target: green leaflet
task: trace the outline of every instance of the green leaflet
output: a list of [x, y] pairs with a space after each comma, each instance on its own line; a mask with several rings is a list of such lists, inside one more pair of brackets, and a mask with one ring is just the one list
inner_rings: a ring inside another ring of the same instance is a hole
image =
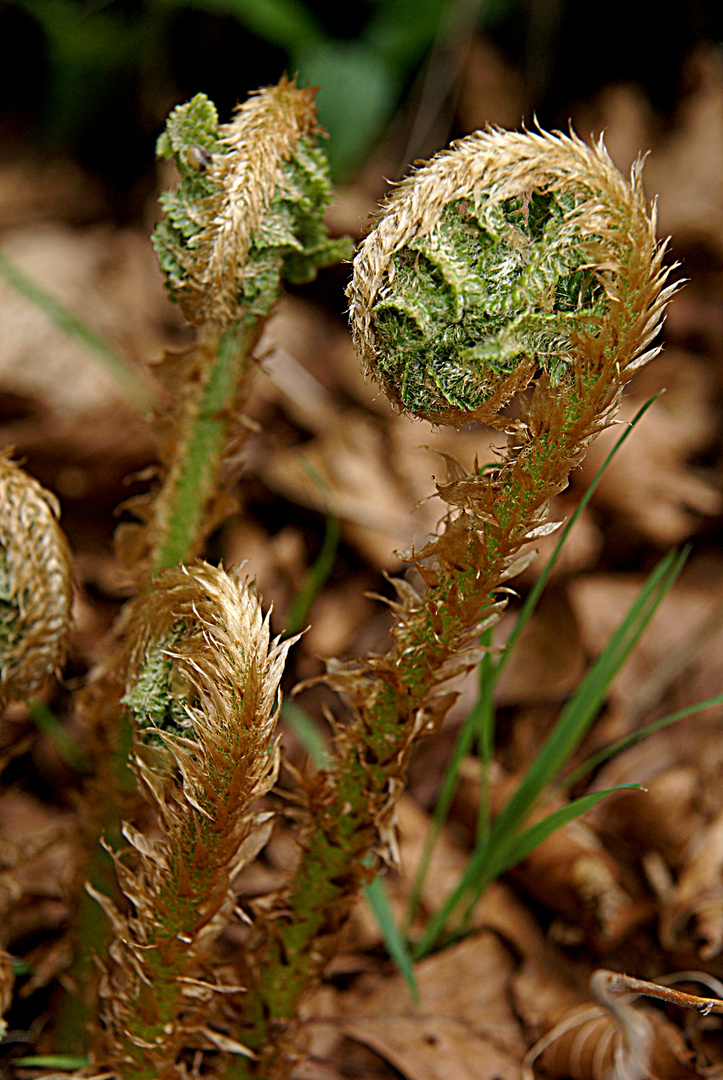
[[[333, 196], [325, 152], [308, 137], [301, 137], [287, 159], [280, 162], [278, 181], [270, 201], [253, 236], [248, 252], [241, 252], [236, 272], [236, 297], [239, 312], [258, 317], [266, 316], [279, 296], [282, 279], [294, 285], [314, 280], [317, 270], [351, 256], [351, 240], [328, 238], [324, 224], [324, 213]], [[218, 210], [225, 196], [220, 169], [209, 166], [225, 154], [230, 159], [237, 151], [220, 138], [217, 111], [205, 94], [198, 94], [189, 102], [174, 109], [157, 144], [158, 156], [175, 159], [181, 178], [176, 189], [162, 194], [160, 200], [165, 215], [153, 233], [153, 243], [172, 299], [179, 299], [188, 287], [190, 275], [202, 278], [205, 253], [200, 251], [202, 237], [206, 244]]]
[[190, 738], [196, 738], [195, 728], [186, 707], [189, 687], [175, 673], [172, 655], [174, 646], [182, 635], [184, 627], [180, 622], [173, 632], [161, 641], [153, 643], [133, 689], [122, 698], [122, 703], [130, 710], [142, 743], [150, 745], [163, 746], [163, 741], [157, 731], [167, 731]]
[[204, 203], [210, 212], [214, 196], [219, 197], [221, 192], [220, 185], [212, 180], [204, 169], [198, 167], [199, 153], [212, 155], [220, 149], [218, 134], [218, 115], [214, 104], [203, 94], [197, 94], [191, 101], [175, 108], [168, 117], [165, 130], [158, 139], [156, 149], [158, 156], [166, 159], [174, 158], [181, 180], [176, 188], [162, 193], [159, 200], [165, 216], [153, 232], [152, 241], [171, 297], [185, 285], [187, 273], [183, 257], [191, 249], [206, 225], [208, 215], [203, 213]]
[[380, 348], [379, 372], [397, 386], [406, 409], [422, 414], [450, 405], [472, 410], [487, 401], [522, 357], [533, 358], [555, 383], [561, 379], [570, 364], [575, 332], [593, 331], [608, 306], [602, 286], [585, 265], [589, 246], [581, 247], [573, 195], [539, 191], [502, 201], [482, 201], [477, 207], [467, 198], [447, 203], [435, 228], [419, 236], [394, 255], [394, 274], [374, 306], [373, 325]]

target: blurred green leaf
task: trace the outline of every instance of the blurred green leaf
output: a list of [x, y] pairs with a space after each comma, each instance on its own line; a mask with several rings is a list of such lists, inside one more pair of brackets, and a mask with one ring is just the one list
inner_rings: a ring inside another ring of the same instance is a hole
[[0, 253], [0, 274], [8, 283], [45, 313], [58, 328], [86, 348], [106, 369], [113, 377], [126, 395], [141, 409], [148, 408], [153, 402], [153, 396], [148, 386], [135, 371], [131, 364], [78, 317], [24, 274]]
[[89, 1063], [88, 1057], [79, 1055], [58, 1053], [20, 1057], [12, 1059], [12, 1065], [30, 1068], [51, 1068], [69, 1072], [85, 1068]]
[[295, 0], [153, 0], [159, 7], [200, 10], [219, 15], [231, 15], [255, 34], [267, 41], [292, 53], [302, 45], [323, 41], [327, 36], [306, 5]]
[[329, 768], [333, 763], [325, 740], [312, 718], [305, 711], [292, 701], [287, 698], [283, 700], [281, 716], [296, 736], [317, 768]]
[[363, 42], [325, 41], [313, 46], [294, 50], [291, 65], [298, 70], [301, 85], [320, 86], [317, 99], [320, 123], [330, 137], [326, 145], [333, 177], [338, 180], [358, 165], [370, 147], [381, 135], [395, 108], [399, 91], [399, 79], [379, 52]]
[[392, 913], [387, 894], [381, 879], [377, 877], [365, 888], [366, 896], [381, 930], [388, 953], [409, 986], [412, 998], [415, 1004], [420, 1004], [420, 995], [414, 974], [413, 961], [404, 937], [400, 930]]

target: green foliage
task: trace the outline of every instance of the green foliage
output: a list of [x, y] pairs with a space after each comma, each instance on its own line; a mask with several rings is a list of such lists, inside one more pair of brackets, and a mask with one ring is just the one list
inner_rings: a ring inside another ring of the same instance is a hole
[[70, 1054], [44, 1054], [19, 1057], [13, 1059], [15, 1066], [38, 1069], [53, 1069], [70, 1072], [88, 1067], [90, 1063], [85, 1056]]
[[176, 188], [162, 193], [159, 200], [164, 216], [152, 233], [152, 241], [172, 299], [184, 287], [188, 269], [180, 256], [194, 246], [207, 224], [207, 218], [202, 209], [212, 196], [221, 194], [222, 186], [220, 179], [211, 176], [206, 168], [197, 168], [198, 150], [210, 156], [221, 150], [218, 134], [218, 115], [214, 104], [203, 93], [199, 93], [189, 102], [176, 107], [168, 117], [165, 130], [159, 137], [156, 148], [158, 156], [167, 159], [173, 157], [179, 170], [180, 181]]
[[[457, 928], [464, 926], [474, 905], [491, 882], [523, 859], [554, 831], [583, 814], [613, 791], [637, 785], [622, 785], [618, 788], [591, 793], [574, 800], [530, 826], [526, 824], [544, 790], [557, 778], [561, 769], [577, 748], [597, 716], [612, 681], [682, 569], [687, 553], [667, 555], [655, 569], [607, 645], [569, 701], [508, 803], [492, 823], [485, 822], [467, 866], [457, 885], [430, 922], [416, 947], [415, 956], [420, 959], [438, 945], [452, 916], [458, 916]], [[494, 718], [482, 703], [490, 698], [497, 674], [488, 674], [477, 711]], [[482, 785], [483, 795], [487, 780], [483, 755]], [[489, 745], [492, 740], [488, 731], [484, 741]], [[477, 716], [473, 713], [472, 723], [467, 722], [472, 729]], [[422, 888], [419, 881], [414, 895]], [[453, 767], [459, 764], [456, 754]]]
[[[330, 240], [322, 218], [331, 199], [329, 168], [324, 152], [307, 137], [301, 137], [280, 164], [275, 187], [252, 236], [249, 248], [238, 247], [236, 299], [240, 310], [255, 318], [267, 316], [277, 299], [283, 279], [296, 286], [312, 281], [319, 269], [351, 256], [352, 248], [348, 240]], [[153, 243], [172, 299], [179, 299], [188, 288], [189, 268], [195, 260], [203, 262], [212, 243], [217, 216], [228, 196], [228, 173], [233, 171], [238, 149], [228, 138], [229, 127], [219, 128], [217, 110], [205, 94], [199, 93], [189, 102], [174, 109], [157, 144], [158, 156], [175, 159], [181, 178], [176, 188], [160, 195], [164, 217], [153, 232]], [[258, 181], [251, 171], [245, 181], [249, 186]]]
[[[458, 782], [461, 761], [477, 746], [480, 762], [481, 778], [477, 844], [472, 858], [480, 865], [459, 883], [459, 900], [466, 891], [475, 901], [487, 885], [498, 875], [489, 871], [494, 859], [491, 843], [493, 836], [489, 812], [488, 770], [494, 750], [495, 726], [495, 691], [517, 640], [536, 608], [569, 534], [590, 501], [610, 463], [654, 402], [655, 396], [645, 403], [626, 427], [605, 459], [564, 528], [550, 557], [524, 602], [511, 632], [500, 655], [493, 658], [491, 632], [484, 634], [484, 645], [488, 648], [479, 666], [480, 695], [461, 729], [445, 773], [433, 813], [432, 825], [426, 840], [411, 892], [406, 921], [409, 928], [416, 913], [434, 849], [450, 810]], [[571, 719], [562, 729], [563, 760], [573, 754], [616, 672], [625, 660], [635, 641], [625, 637], [623, 647], [615, 654], [615, 638], [611, 639], [599, 662], [573, 696], [566, 712]], [[512, 842], [513, 856], [507, 856], [507, 870], [532, 850], [565, 821], [579, 816], [592, 806], [586, 799], [576, 800], [545, 818], [530, 829], [519, 831], [533, 807], [540, 789], [534, 784], [525, 788], [522, 797], [516, 796], [520, 817], [502, 829], [496, 825], [495, 842], [502, 847]], [[591, 759], [568, 777], [566, 783], [571, 784], [612, 754], [677, 718], [677, 715], [643, 729]], [[675, 578], [669, 577], [657, 593], [654, 602], [640, 624], [635, 621], [643, 593], [633, 605], [624, 626], [631, 619], [639, 634]], [[434, 929], [418, 947], [419, 954], [432, 949], [443, 933], [444, 923], [458, 901], [450, 902]], [[591, 706], [580, 728], [575, 730], [575, 712], [586, 702]], [[547, 782], [553, 782], [556, 771], [547, 770]], [[706, 702], [696, 708], [701, 709], [712, 703]]]
[[381, 880], [378, 876], [365, 889], [366, 898], [379, 925], [389, 956], [395, 963], [406, 981], [415, 1004], [419, 1004], [421, 1000], [419, 989], [415, 977], [413, 959], [404, 936], [396, 922], [390, 907], [388, 897]]
[[255, 315], [267, 315], [278, 294], [283, 279], [293, 285], [306, 284], [315, 278], [318, 270], [351, 257], [353, 246], [347, 238], [330, 239], [324, 224], [324, 214], [332, 196], [328, 164], [323, 150], [304, 138], [287, 162], [283, 163], [281, 177], [268, 210], [254, 236], [244, 279], [244, 301]]
[[134, 4], [87, 4], [80, 0], [7, 0], [24, 11], [42, 28], [48, 60], [48, 92], [41, 118], [49, 137], [80, 140], [102, 123], [105, 116], [123, 109], [122, 95], [128, 99], [140, 83], [147, 101], [160, 80], [169, 79], [173, 63], [169, 50], [179, 14], [197, 13], [213, 19], [231, 18], [257, 38], [285, 52], [288, 72], [297, 72], [301, 85], [322, 85], [319, 101], [320, 122], [331, 138], [330, 157], [334, 179], [341, 180], [361, 164], [394, 115], [406, 87], [436, 42], [443, 46], [454, 36], [460, 17], [472, 28], [477, 12], [460, 11], [447, 0], [395, 0], [371, 4], [354, 40], [335, 36], [310, 6], [297, 0], [143, 0]]
[[37, 726], [53, 744], [59, 755], [63, 760], [78, 772], [88, 771], [88, 762], [82, 747], [76, 739], [72, 737], [52, 710], [41, 701], [31, 699], [28, 703], [28, 708]]
[[218, 134], [218, 115], [214, 104], [203, 94], [197, 94], [191, 101], [174, 109], [168, 119], [165, 130], [157, 140], [157, 156], [167, 159], [173, 157], [179, 170], [180, 181], [176, 188], [162, 193], [159, 201], [165, 215], [152, 234], [152, 241], [172, 299], [185, 283], [187, 269], [180, 257], [181, 253], [193, 248], [207, 224], [206, 216], [202, 211], [204, 204], [215, 194], [220, 194], [222, 187], [219, 178], [212, 178], [205, 167], [199, 169], [197, 162], [204, 162], [203, 154], [210, 157], [220, 149]]
[[160, 746], [164, 745], [160, 732], [171, 732], [176, 735], [195, 736], [195, 729], [187, 708], [189, 687], [174, 675], [173, 648], [185, 630], [183, 623], [179, 623], [172, 632], [160, 640], [152, 642], [132, 690], [122, 697], [122, 702], [130, 711], [135, 729], [144, 744]]
[[487, 401], [523, 356], [534, 356], [556, 384], [568, 368], [572, 336], [606, 311], [607, 303], [601, 286], [585, 267], [586, 256], [573, 225], [575, 209], [570, 195], [557, 196], [553, 191], [535, 191], [528, 197], [489, 202], [485, 196], [477, 205], [467, 199], [453, 201], [445, 207], [437, 228], [415, 238], [393, 256], [395, 275], [374, 308], [373, 323], [380, 349], [379, 373], [399, 388], [402, 402], [411, 412], [425, 414], [449, 404], [471, 411]]

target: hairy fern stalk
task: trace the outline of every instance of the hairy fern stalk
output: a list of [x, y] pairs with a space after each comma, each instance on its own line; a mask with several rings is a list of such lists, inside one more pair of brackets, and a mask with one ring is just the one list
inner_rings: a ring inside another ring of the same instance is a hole
[[93, 892], [110, 919], [114, 934], [101, 985], [104, 1024], [96, 1030], [96, 1059], [113, 1064], [125, 1078], [183, 1077], [182, 1056], [189, 1048], [245, 1053], [229, 1026], [230, 1007], [243, 990], [213, 954], [216, 941], [230, 925], [242, 918], [230, 882], [268, 841], [271, 813], [258, 809], [258, 801], [274, 784], [278, 767], [278, 747], [274, 732], [279, 707], [278, 688], [287, 651], [295, 639], [272, 642], [255, 588], [233, 574], [199, 563], [164, 571], [151, 593], [130, 606], [124, 617], [126, 645], [121, 662], [125, 686], [124, 703], [133, 716], [135, 734], [132, 763], [140, 788], [155, 811], [157, 833], [151, 836], [126, 823], [122, 829], [130, 848], [114, 857], [119, 880], [132, 912], [124, 913], [106, 896]]
[[196, 344], [186, 355], [169, 355], [155, 368], [173, 403], [155, 422], [164, 472], [160, 490], [127, 503], [144, 525], [124, 527], [119, 534], [119, 548], [125, 561], [145, 583], [154, 572], [200, 555], [207, 537], [229, 513], [239, 451], [248, 428], [241, 420], [256, 364], [254, 349], [285, 281], [295, 285], [312, 280], [319, 269], [350, 255], [349, 241], [329, 239], [322, 218], [332, 195], [324, 150], [317, 146], [314, 93], [284, 79], [276, 86], [265, 88], [242, 103], [230, 123], [221, 125], [214, 105], [203, 93], [173, 110], [157, 145], [159, 156], [174, 160], [180, 176], [177, 187], [160, 197], [164, 215], [152, 237], [169, 293], [198, 332]]
[[[593, 438], [614, 420], [624, 385], [658, 350], [654, 343], [671, 292], [654, 221], [643, 195], [639, 164], [625, 181], [600, 143], [590, 147], [572, 135], [487, 131], [462, 139], [398, 186], [357, 255], [349, 293], [351, 330], [366, 372], [377, 380], [396, 408], [438, 424], [483, 421], [507, 433], [507, 446], [495, 467], [469, 471], [452, 459], [437, 491], [450, 507], [435, 538], [405, 556], [417, 571], [424, 588], [396, 580], [394, 643], [390, 653], [347, 664], [330, 661], [325, 680], [341, 693], [354, 718], [336, 737], [336, 764], [306, 783], [307, 815], [300, 862], [293, 879], [258, 926], [248, 976], [250, 991], [242, 1039], [261, 1056], [258, 1066], [241, 1062], [240, 1072], [272, 1080], [287, 1076], [296, 1052], [293, 1018], [306, 988], [321, 975], [367, 870], [369, 852], [394, 859], [393, 813], [415, 739], [438, 728], [457, 694], [450, 682], [479, 662], [479, 635], [499, 618], [505, 603], [504, 585], [534, 557], [528, 545], [558, 526], [547, 521], [550, 499], [564, 488]], [[514, 416], [502, 411], [515, 398]]]

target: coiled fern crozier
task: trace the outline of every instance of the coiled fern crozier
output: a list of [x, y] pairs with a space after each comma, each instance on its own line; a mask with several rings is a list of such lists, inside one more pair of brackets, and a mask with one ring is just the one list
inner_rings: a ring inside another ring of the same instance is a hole
[[59, 506], [56, 498], [25, 472], [3, 451], [0, 459], [0, 708], [9, 699], [20, 699], [38, 692], [50, 674], [61, 668], [67, 653], [70, 629], [72, 571], [69, 548], [58, 523]]
[[[471, 472], [449, 459], [447, 479], [435, 486], [449, 508], [436, 537], [406, 557], [419, 573], [424, 590], [396, 580], [392, 650], [349, 663], [329, 662], [326, 679], [349, 705], [354, 720], [336, 735], [336, 763], [306, 784], [307, 810], [299, 867], [257, 929], [247, 977], [250, 989], [241, 1038], [260, 1055], [256, 1076], [285, 1077], [295, 1052], [293, 1040], [284, 1041], [304, 991], [318, 977], [335, 948], [338, 933], [364, 880], [371, 852], [394, 858], [393, 813], [415, 739], [438, 728], [457, 694], [449, 682], [479, 662], [479, 635], [498, 619], [506, 601], [502, 586], [530, 561], [529, 545], [557, 525], [547, 522], [550, 499], [564, 488], [593, 438], [614, 420], [624, 385], [659, 349], [654, 343], [672, 287], [663, 264], [665, 245], [655, 241], [655, 216], [645, 203], [638, 164], [627, 182], [614, 167], [601, 143], [589, 147], [573, 135], [488, 131], [470, 135], [420, 168], [395, 190], [356, 256], [349, 294], [351, 328], [365, 371], [377, 380], [396, 408], [438, 424], [483, 421], [507, 433], [507, 446], [495, 467]], [[514, 414], [502, 411], [514, 399]]]

